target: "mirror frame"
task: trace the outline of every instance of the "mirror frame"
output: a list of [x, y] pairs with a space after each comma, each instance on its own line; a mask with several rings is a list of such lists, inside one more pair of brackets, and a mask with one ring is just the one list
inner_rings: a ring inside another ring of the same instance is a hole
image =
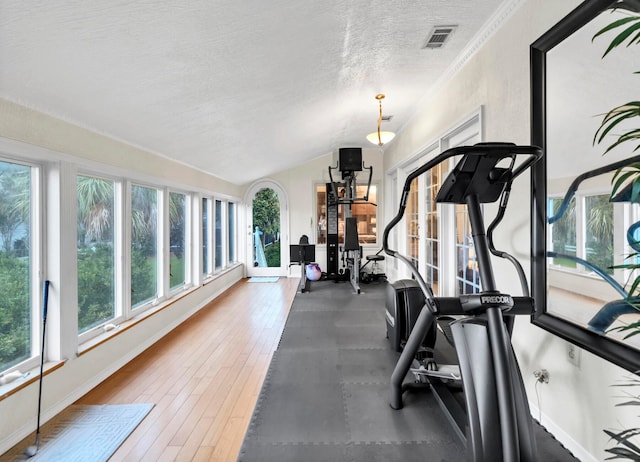
[[559, 22], [545, 33], [530, 46], [531, 98], [531, 134], [532, 144], [542, 147], [545, 155], [534, 167], [531, 179], [533, 206], [532, 211], [532, 253], [531, 257], [532, 271], [532, 293], [536, 303], [536, 311], [532, 318], [534, 324], [584, 349], [632, 372], [640, 372], [640, 350], [597, 334], [576, 324], [554, 316], [546, 312], [547, 300], [547, 260], [546, 256], [547, 228], [546, 203], [547, 199], [546, 150], [546, 53], [559, 44], [612, 5], [618, 0], [586, 0]]

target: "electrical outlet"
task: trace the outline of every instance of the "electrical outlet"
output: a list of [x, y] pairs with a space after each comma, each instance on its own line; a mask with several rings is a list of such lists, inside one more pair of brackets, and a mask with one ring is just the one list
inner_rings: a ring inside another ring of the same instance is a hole
[[544, 369], [534, 370], [533, 374], [537, 381], [541, 383], [549, 383], [549, 374], [548, 370]]
[[567, 358], [570, 363], [579, 368], [580, 367], [581, 349], [579, 348], [575, 345], [571, 343], [567, 343]]

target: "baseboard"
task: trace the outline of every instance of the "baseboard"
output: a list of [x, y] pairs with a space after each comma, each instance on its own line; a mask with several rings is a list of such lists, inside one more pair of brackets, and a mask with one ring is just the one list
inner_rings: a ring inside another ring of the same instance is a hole
[[599, 460], [568, 434], [550, 418], [543, 413], [541, 413], [539, 408], [533, 403], [529, 402], [530, 411], [532, 416], [537, 420], [540, 419], [540, 423], [550, 433], [568, 450], [578, 459], [582, 462], [599, 462]]

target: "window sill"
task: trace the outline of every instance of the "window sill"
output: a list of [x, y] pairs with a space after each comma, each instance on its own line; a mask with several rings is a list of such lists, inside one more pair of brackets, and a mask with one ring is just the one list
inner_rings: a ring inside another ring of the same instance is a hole
[[601, 281], [604, 279], [597, 274], [593, 272], [584, 272], [573, 269], [560, 266], [550, 265], [548, 267], [548, 271], [556, 271], [556, 272], [574, 276], [594, 280]]
[[[23, 378], [19, 378], [7, 384], [0, 386], [0, 401], [5, 399], [30, 385], [31, 384], [39, 380], [39, 367], [26, 371], [27, 376]], [[57, 361], [45, 363], [43, 370], [43, 377], [58, 369], [64, 365], [66, 361]]]
[[[120, 323], [115, 329], [108, 331], [82, 343], [79, 347], [77, 355], [79, 357], [105, 343], [141, 322], [164, 310], [183, 298], [196, 291], [199, 287], [192, 287], [187, 290], [178, 294], [173, 298], [147, 310], [134, 318]], [[39, 380], [39, 366], [24, 372], [27, 377], [20, 377], [13, 381], [4, 385], [0, 385], [0, 402]], [[62, 367], [66, 362], [66, 360], [46, 362], [43, 369], [43, 377]], [[241, 263], [236, 263], [207, 279], [202, 285], [206, 285], [236, 267], [241, 265]]]
[[220, 277], [224, 275], [235, 268], [243, 264], [239, 262], [235, 262], [226, 267], [217, 270], [213, 273], [209, 274], [203, 276], [202, 285], [206, 285]]
[[79, 357], [88, 352], [94, 349], [133, 327], [143, 321], [168, 308], [175, 303], [196, 290], [198, 287], [192, 287], [174, 297], [146, 310], [138, 315], [117, 325], [115, 328], [94, 337], [79, 345], [77, 356]]
[[[143, 321], [168, 308], [175, 303], [197, 290], [199, 287], [192, 287], [174, 296], [174, 297], [148, 309], [136, 316], [119, 324], [113, 329], [96, 336], [79, 345], [77, 356], [79, 357], [105, 343]], [[236, 263], [209, 277], [202, 283], [202, 286], [207, 285], [241, 264]]]

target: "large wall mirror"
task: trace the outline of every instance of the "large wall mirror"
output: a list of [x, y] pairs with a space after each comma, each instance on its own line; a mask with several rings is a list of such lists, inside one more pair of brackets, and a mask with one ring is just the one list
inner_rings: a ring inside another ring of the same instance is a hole
[[[640, 23], [636, 18], [640, 17], [640, 2], [588, 0], [531, 45], [532, 99], [532, 142], [545, 149], [544, 162], [538, 163], [533, 178], [535, 201], [533, 244], [533, 290], [538, 306], [533, 322], [570, 341], [631, 371], [640, 370], [640, 287], [635, 285], [640, 279], [640, 204], [640, 153], [640, 106], [633, 109], [598, 142], [604, 115], [614, 108], [640, 99], [640, 43], [626, 44], [639, 38], [637, 28], [623, 44], [602, 57], [616, 36], [631, 25]], [[617, 20], [623, 20], [619, 26], [596, 37], [599, 31]], [[606, 152], [621, 136], [631, 132], [631, 138]], [[631, 172], [624, 183], [616, 189], [616, 180], [627, 172]]]

